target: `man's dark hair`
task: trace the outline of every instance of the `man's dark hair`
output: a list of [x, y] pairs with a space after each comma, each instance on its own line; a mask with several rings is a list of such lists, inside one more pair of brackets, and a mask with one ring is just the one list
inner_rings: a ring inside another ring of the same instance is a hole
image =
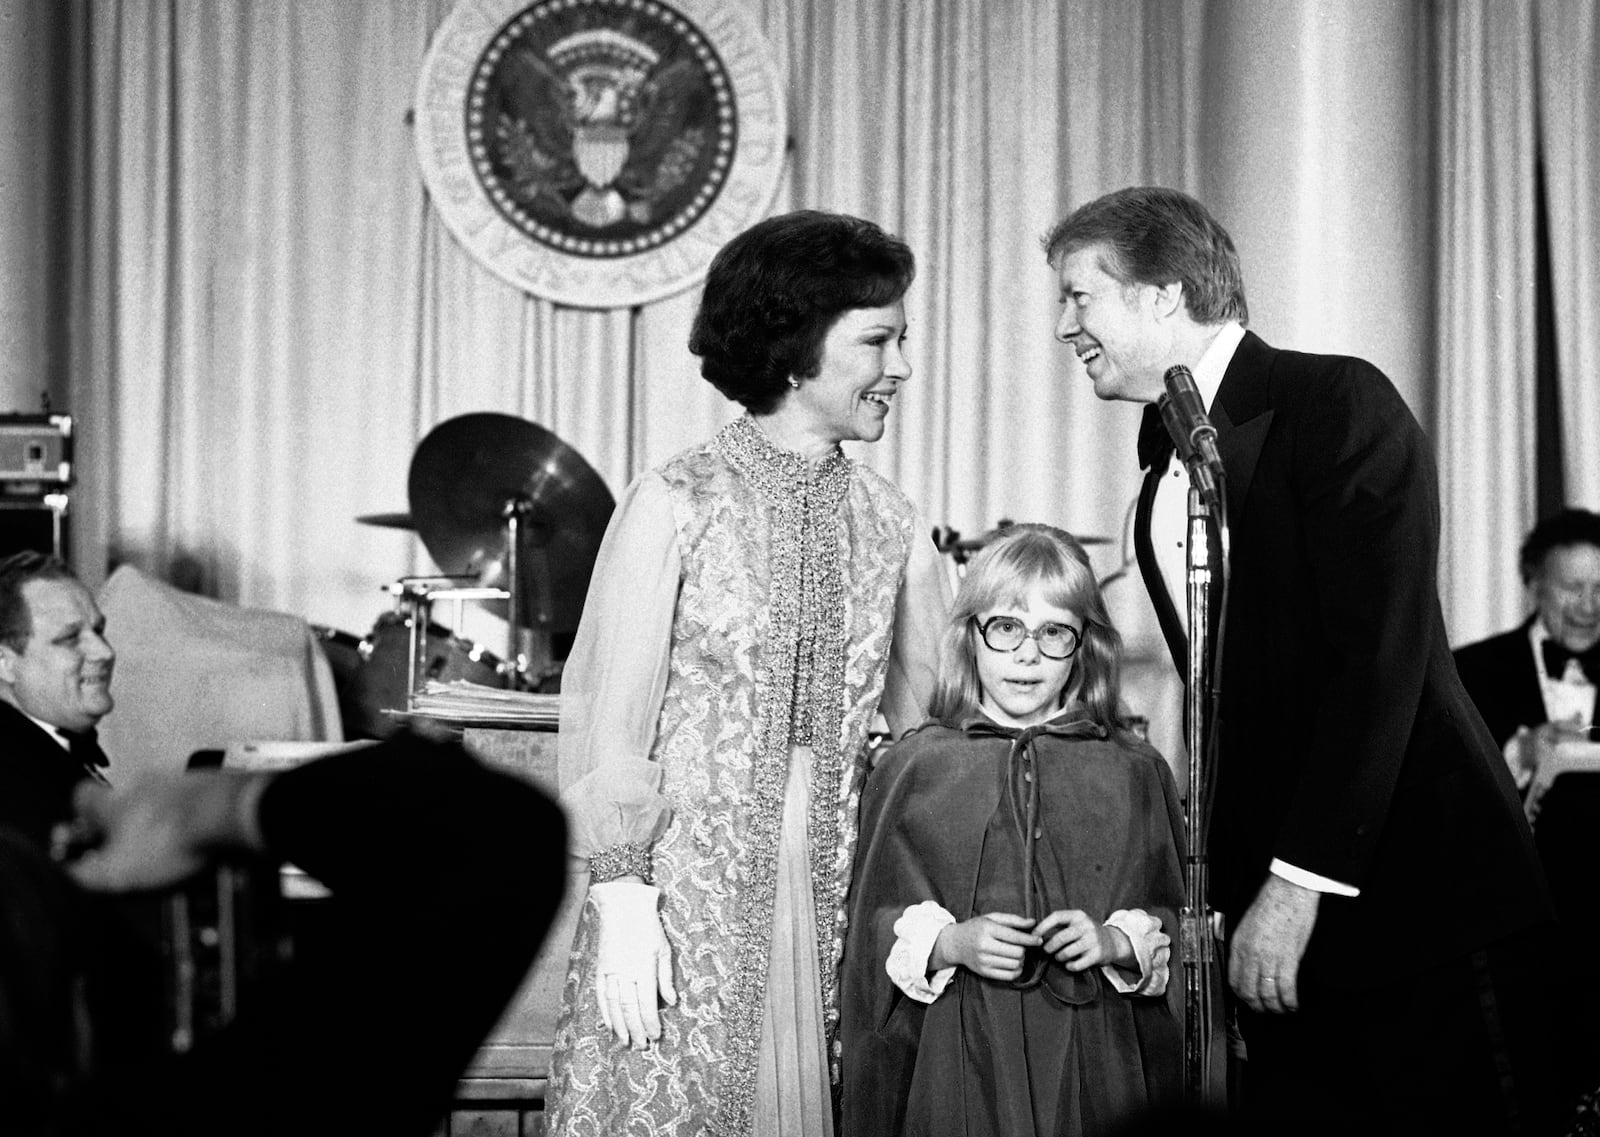
[[32, 615], [22, 593], [24, 586], [33, 580], [77, 580], [70, 568], [58, 557], [29, 550], [12, 554], [0, 560], [0, 643], [19, 652], [24, 650], [32, 633]]
[[1525, 585], [1531, 584], [1542, 573], [1547, 556], [1554, 549], [1577, 545], [1590, 545], [1600, 550], [1600, 514], [1581, 509], [1568, 508], [1539, 521], [1529, 533], [1521, 547], [1519, 560], [1521, 575]]
[[869, 221], [846, 215], [804, 210], [768, 218], [735, 237], [713, 258], [687, 346], [701, 358], [701, 374], [721, 392], [756, 413], [771, 412], [787, 392], [789, 377], [810, 378], [818, 373], [825, 336], [840, 315], [850, 309], [885, 307], [903, 297], [915, 274], [915, 258], [906, 243]]
[[1197, 323], [1215, 325], [1231, 319], [1247, 325], [1248, 313], [1238, 256], [1230, 235], [1195, 198], [1178, 191], [1161, 187], [1131, 187], [1107, 194], [1078, 208], [1044, 236], [1043, 243], [1048, 262], [1055, 268], [1070, 253], [1096, 245], [1104, 248], [1103, 270], [1124, 285], [1148, 284], [1158, 287], [1180, 282], [1188, 312]]

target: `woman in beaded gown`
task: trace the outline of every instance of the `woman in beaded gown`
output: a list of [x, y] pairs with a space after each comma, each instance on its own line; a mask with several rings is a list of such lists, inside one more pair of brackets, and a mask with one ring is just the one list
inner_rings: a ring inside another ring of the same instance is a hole
[[714, 258], [690, 340], [706, 378], [748, 412], [710, 439], [638, 478], [623, 494], [598, 557], [583, 618], [564, 671], [560, 771], [577, 856], [588, 858], [590, 885], [570, 960], [551, 1071], [548, 1128], [561, 1137], [727, 1134], [760, 1137], [830, 1137], [834, 1133], [832, 1071], [839, 1013], [837, 979], [869, 725], [880, 709], [895, 735], [922, 721], [935, 683], [937, 640], [948, 606], [948, 582], [925, 525], [900, 490], [840, 452], [841, 441], [875, 442], [906, 379], [904, 296], [915, 269], [909, 248], [868, 221], [805, 210], [769, 219], [736, 238]]

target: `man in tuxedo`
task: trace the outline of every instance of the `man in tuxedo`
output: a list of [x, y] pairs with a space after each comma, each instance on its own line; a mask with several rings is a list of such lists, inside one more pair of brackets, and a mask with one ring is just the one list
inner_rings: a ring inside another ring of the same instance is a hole
[[1540, 727], [1570, 726], [1584, 729], [1595, 723], [1597, 685], [1600, 681], [1600, 514], [1569, 508], [1539, 522], [1528, 535], [1520, 551], [1520, 573], [1535, 602], [1535, 613], [1517, 628], [1458, 649], [1454, 655], [1462, 681], [1498, 744], [1504, 747], [1520, 786], [1526, 784], [1532, 772], [1520, 755], [1535, 748], [1522, 746], [1518, 736]]
[[[1481, 712], [1518, 785], [1525, 793], [1540, 765], [1563, 738], [1584, 738], [1595, 724], [1600, 668], [1600, 514], [1569, 508], [1540, 521], [1527, 536], [1520, 551], [1521, 575], [1535, 602], [1535, 613], [1514, 629], [1456, 650], [1455, 657], [1463, 684]], [[1590, 944], [1600, 937], [1600, 889], [1592, 869], [1594, 835], [1600, 823], [1600, 775], [1566, 773], [1552, 782], [1537, 804], [1536, 845], [1556, 904], [1565, 942]], [[1591, 1084], [1600, 1081], [1600, 1037], [1592, 1026], [1600, 1017], [1600, 992], [1591, 984], [1579, 984], [1573, 993], [1574, 1007], [1563, 1022], [1562, 1044]]]
[[[1376, 367], [1357, 359], [1280, 351], [1244, 329], [1249, 315], [1232, 238], [1196, 200], [1170, 189], [1132, 188], [1089, 202], [1057, 225], [1045, 240], [1063, 306], [1055, 336], [1073, 348], [1100, 398], [1156, 404], [1172, 365], [1190, 368], [1218, 435], [1232, 543], [1210, 845], [1212, 901], [1228, 924], [1227, 968], [1246, 1051], [1242, 1111], [1273, 1131], [1542, 1133], [1555, 1128], [1558, 1108], [1547, 1027], [1553, 1013], [1538, 973], [1547, 968], [1552, 911], [1513, 782], [1454, 670], [1436, 589], [1438, 498], [1429, 444], [1402, 398]], [[1186, 654], [1184, 547], [1188, 470], [1174, 458], [1154, 406], [1148, 406], [1140, 450], [1148, 472], [1138, 522], [1141, 567], [1180, 671]]]
[[106, 760], [94, 736], [95, 724], [114, 707], [109, 688], [116, 655], [104, 635], [104, 619], [89, 591], [60, 560], [30, 550], [0, 559], [0, 825], [8, 826], [45, 848], [53, 825], [71, 817], [73, 788], [84, 779], [102, 780]]

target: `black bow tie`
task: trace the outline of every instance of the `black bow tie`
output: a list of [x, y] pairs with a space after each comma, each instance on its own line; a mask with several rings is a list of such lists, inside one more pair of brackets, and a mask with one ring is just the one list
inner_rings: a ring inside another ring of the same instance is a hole
[[1541, 642], [1541, 649], [1546, 676], [1559, 681], [1564, 674], [1569, 660], [1576, 658], [1590, 682], [1600, 682], [1600, 642], [1581, 652], [1571, 650], [1552, 637]]
[[97, 731], [93, 728], [83, 732], [63, 732], [68, 740], [69, 752], [73, 759], [79, 761], [86, 767], [108, 767], [109, 760], [99, 745]]
[[1140, 468], [1164, 467], [1176, 447], [1155, 404], [1147, 404], [1144, 410], [1138, 436], [1137, 449]]

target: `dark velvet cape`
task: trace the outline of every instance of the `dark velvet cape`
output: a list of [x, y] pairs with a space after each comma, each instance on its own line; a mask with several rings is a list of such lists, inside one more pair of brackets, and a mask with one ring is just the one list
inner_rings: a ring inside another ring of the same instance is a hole
[[[865, 786], [842, 980], [843, 1135], [854, 1137], [941, 1133], [1021, 1137], [1104, 1132], [1126, 1117], [1182, 1094], [1182, 987], [1176, 914], [1183, 901], [1181, 812], [1172, 775], [1159, 753], [1129, 738], [1113, 738], [1069, 709], [1043, 733], [1021, 738], [980, 718], [961, 731], [930, 724], [905, 737], [885, 755]], [[1156, 997], [1119, 994], [1095, 968], [1075, 979], [1052, 962], [1042, 985], [1021, 992], [958, 968], [948, 987], [931, 1006], [907, 997], [889, 980], [884, 966], [896, 938], [892, 926], [909, 905], [932, 899], [961, 920], [990, 911], [1024, 912], [1025, 873], [1017, 849], [1017, 792], [1029, 767], [1018, 752], [1029, 744], [1039, 781], [1038, 867], [1049, 910], [1080, 907], [1099, 921], [1123, 908], [1141, 908], [1158, 918], [1173, 940], [1168, 993]], [[1089, 1001], [1066, 1004], [1053, 991]]]

